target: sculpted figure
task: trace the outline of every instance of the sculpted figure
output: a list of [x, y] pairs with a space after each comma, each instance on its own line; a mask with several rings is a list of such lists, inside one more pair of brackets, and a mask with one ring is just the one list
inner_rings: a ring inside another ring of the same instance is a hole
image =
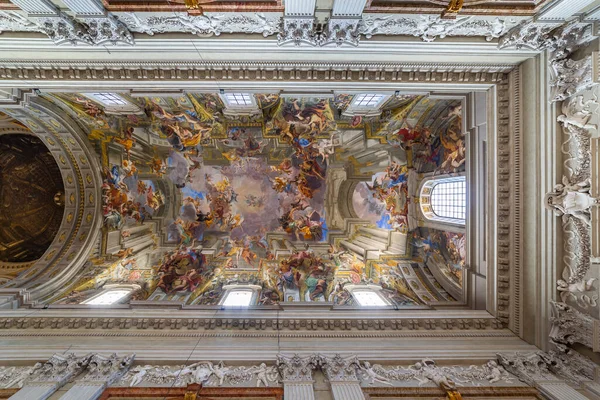
[[369, 362], [364, 362], [360, 367], [361, 370], [364, 371], [365, 375], [366, 375], [370, 385], [372, 385], [376, 382], [388, 385], [393, 386], [389, 379], [377, 373], [373, 368]]
[[570, 215], [579, 219], [589, 225], [591, 221], [590, 213], [588, 211], [591, 206], [600, 206], [600, 200], [592, 197], [589, 193], [589, 183], [585, 182], [574, 184], [570, 184], [565, 176], [562, 183], [555, 186], [554, 190], [546, 195], [546, 207], [559, 216], [563, 216]]

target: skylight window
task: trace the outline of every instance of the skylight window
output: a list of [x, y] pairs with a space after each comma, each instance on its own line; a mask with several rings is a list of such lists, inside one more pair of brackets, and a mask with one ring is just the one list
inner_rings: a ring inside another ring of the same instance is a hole
[[224, 96], [228, 105], [238, 107], [246, 107], [253, 106], [252, 95], [248, 93], [225, 93]]
[[131, 291], [126, 289], [116, 289], [114, 290], [110, 290], [103, 293], [102, 294], [87, 301], [83, 302], [83, 304], [96, 305], [109, 305], [114, 304], [118, 302], [127, 296]]
[[253, 296], [254, 291], [249, 289], [247, 290], [233, 290], [229, 291], [224, 300], [222, 305], [226, 307], [245, 307], [249, 306]]
[[117, 95], [113, 93], [91, 93], [88, 95], [105, 105], [111, 106], [116, 105], [122, 106], [128, 104], [124, 99]]
[[353, 107], [368, 108], [377, 108], [386, 96], [382, 94], [360, 94], [355, 96], [353, 103], [352, 102]]
[[374, 291], [370, 290], [353, 290], [352, 294], [360, 306], [365, 306], [378, 307], [387, 306], [388, 304], [384, 301], [382, 297]]

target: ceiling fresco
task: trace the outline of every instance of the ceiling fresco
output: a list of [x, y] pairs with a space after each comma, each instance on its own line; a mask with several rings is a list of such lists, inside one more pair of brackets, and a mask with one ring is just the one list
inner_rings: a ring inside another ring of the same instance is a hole
[[428, 306], [431, 302], [460, 300], [445, 285], [463, 286], [461, 272], [465, 265], [465, 234], [428, 229], [411, 221], [409, 204], [419, 201], [412, 187], [426, 176], [455, 175], [464, 171], [465, 155], [461, 100], [409, 94], [387, 95], [374, 114], [352, 112], [355, 94], [315, 95], [284, 95], [277, 93], [252, 93], [247, 105], [232, 104], [220, 93], [190, 93], [140, 98], [119, 93], [126, 105], [109, 106], [83, 93], [55, 93], [42, 96], [78, 121], [97, 151], [103, 166], [102, 210], [104, 217], [102, 242], [72, 284], [51, 300], [63, 304], [78, 304], [110, 285], [131, 285], [135, 290], [132, 300], [170, 300], [192, 305], [218, 305], [227, 286], [234, 283], [260, 286], [259, 305], [296, 301], [329, 301], [339, 305], [354, 305], [354, 300], [345, 285], [377, 285], [389, 303], [398, 307]]

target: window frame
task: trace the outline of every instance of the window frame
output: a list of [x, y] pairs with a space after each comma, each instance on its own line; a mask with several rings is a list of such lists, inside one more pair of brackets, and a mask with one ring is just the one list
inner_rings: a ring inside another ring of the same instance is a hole
[[[386, 297], [379, 293], [382, 289], [382, 287], [377, 285], [370, 284], [362, 285], [348, 284], [344, 286], [345, 290], [349, 292], [352, 297], [354, 301], [354, 305], [360, 308], [369, 308], [382, 309], [394, 306]], [[362, 305], [358, 299], [355, 295], [354, 292], [370, 292], [376, 295], [381, 299], [384, 304], [382, 305]]]
[[[469, 208], [467, 181], [466, 177], [464, 173], [448, 175], [426, 178], [424, 178], [421, 183], [418, 192], [419, 196], [419, 209], [425, 220], [433, 222], [439, 222], [463, 228], [467, 227], [467, 219]], [[463, 219], [447, 217], [437, 214], [433, 205], [432, 204], [432, 199], [436, 186], [459, 181], [463, 181], [465, 185], [465, 195], [464, 200], [465, 218]]]
[[[143, 114], [144, 112], [142, 108], [132, 103], [116, 92], [85, 92], [81, 94], [99, 104], [103, 107], [105, 113], [110, 114], [124, 115], [137, 114]], [[124, 104], [116, 104], [107, 102], [103, 99], [101, 95], [109, 95], [117, 98], [121, 100]]]
[[[259, 292], [263, 287], [257, 285], [239, 284], [232, 284], [223, 286], [224, 292], [220, 299], [218, 304], [221, 308], [228, 309], [238, 309], [243, 308], [243, 309], [255, 306], [257, 305]], [[225, 305], [228, 296], [232, 293], [237, 291], [248, 291], [252, 292], [252, 294], [248, 305], [243, 306], [235, 305]]]
[[[107, 285], [98, 293], [79, 303], [80, 305], [96, 307], [112, 307], [116, 305], [123, 304], [127, 303], [133, 295], [140, 287], [136, 285]], [[109, 304], [89, 304], [94, 300], [110, 292], [115, 291], [120, 291], [122, 290], [127, 290], [128, 293], [114, 302]]]

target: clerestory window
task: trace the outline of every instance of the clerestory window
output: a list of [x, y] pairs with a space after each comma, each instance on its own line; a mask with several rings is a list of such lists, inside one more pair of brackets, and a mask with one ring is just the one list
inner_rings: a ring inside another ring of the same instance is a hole
[[421, 209], [425, 217], [430, 220], [456, 224], [459, 225], [465, 225], [466, 217], [466, 178], [463, 176], [427, 180], [422, 187], [420, 195], [420, 201]]

